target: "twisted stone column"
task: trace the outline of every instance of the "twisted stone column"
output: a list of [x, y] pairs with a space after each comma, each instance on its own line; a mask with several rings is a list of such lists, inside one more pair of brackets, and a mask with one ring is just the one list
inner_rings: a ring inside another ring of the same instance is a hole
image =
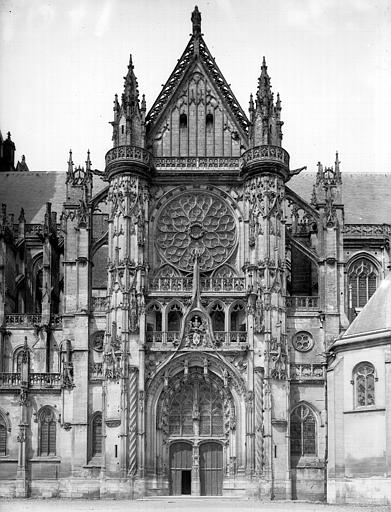
[[254, 385], [255, 395], [255, 468], [256, 474], [260, 475], [263, 473], [264, 451], [263, 422], [263, 385], [264, 369], [261, 367], [256, 367], [254, 371], [255, 375]]
[[129, 431], [128, 435], [129, 443], [128, 447], [129, 461], [129, 466], [128, 475], [135, 475], [137, 467], [137, 417], [138, 395], [138, 384], [137, 368], [129, 368], [129, 387], [128, 391], [129, 395]]

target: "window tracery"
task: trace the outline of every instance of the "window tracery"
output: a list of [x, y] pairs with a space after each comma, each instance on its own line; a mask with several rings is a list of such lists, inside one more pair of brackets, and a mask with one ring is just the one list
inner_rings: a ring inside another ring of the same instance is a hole
[[352, 308], [362, 308], [377, 289], [378, 272], [378, 268], [367, 258], [362, 257], [355, 261], [350, 267], [348, 274], [348, 280], [350, 300]]
[[353, 372], [353, 380], [355, 403], [355, 407], [363, 407], [375, 405], [375, 368], [370, 362], [360, 362], [355, 368]]
[[8, 430], [6, 421], [2, 413], [0, 411], [0, 456], [4, 456], [7, 455], [7, 430]]
[[91, 458], [102, 455], [102, 416], [101, 412], [98, 412], [93, 415], [91, 422], [90, 431], [90, 436], [91, 448], [90, 452], [91, 454]]
[[50, 407], [43, 407], [39, 414], [39, 448], [38, 452], [40, 456], [48, 456], [56, 454], [56, 421], [54, 413]]
[[312, 349], [314, 345], [314, 341], [312, 336], [309, 332], [303, 331], [302, 331], [295, 333], [295, 334], [292, 340], [292, 344], [295, 349], [300, 352], [306, 352]]
[[174, 394], [169, 405], [168, 418], [169, 434], [173, 436], [180, 436], [185, 437], [197, 435], [202, 436], [224, 436], [224, 401], [221, 393], [213, 382], [200, 382], [197, 380], [193, 380], [181, 386]]
[[290, 437], [291, 455], [296, 456], [305, 456], [316, 455], [316, 422], [314, 414], [310, 408], [306, 404], [301, 404], [292, 411], [290, 418]]

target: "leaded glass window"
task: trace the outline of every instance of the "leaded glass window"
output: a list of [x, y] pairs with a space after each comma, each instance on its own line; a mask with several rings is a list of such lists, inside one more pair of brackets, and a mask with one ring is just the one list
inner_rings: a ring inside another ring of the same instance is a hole
[[353, 379], [355, 399], [355, 407], [361, 407], [370, 406], [375, 404], [375, 371], [374, 366], [370, 363], [366, 362], [362, 362], [357, 365], [354, 370], [353, 375]]
[[179, 390], [175, 392], [170, 404], [169, 415], [169, 433], [173, 436], [192, 436], [196, 434], [197, 423], [200, 436], [222, 436], [224, 433], [224, 417], [223, 402], [220, 393], [214, 384], [206, 384], [196, 381], [192, 383], [184, 384]]
[[101, 455], [102, 451], [102, 417], [101, 413], [96, 413], [93, 417], [91, 425], [91, 456], [94, 457], [94, 456]]
[[348, 281], [351, 300], [352, 308], [362, 308], [373, 294], [376, 290], [377, 285], [378, 271], [375, 265], [369, 260], [365, 258], [360, 258], [350, 267], [348, 275]]
[[312, 455], [316, 455], [316, 422], [315, 417], [310, 408], [303, 404], [295, 408], [291, 414], [290, 425], [291, 455], [297, 456]]
[[44, 407], [41, 411], [39, 417], [39, 455], [43, 456], [56, 455], [56, 422], [54, 414], [52, 410], [48, 407]]
[[0, 413], [0, 456], [5, 456], [7, 453], [7, 426], [4, 418]]

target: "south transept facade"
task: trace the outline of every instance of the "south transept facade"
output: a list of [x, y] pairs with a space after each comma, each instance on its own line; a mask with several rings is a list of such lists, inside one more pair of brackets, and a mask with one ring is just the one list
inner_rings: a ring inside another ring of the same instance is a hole
[[[15, 171], [10, 154], [0, 179], [15, 201], [3, 200], [0, 237], [0, 493], [6, 496], [117, 497], [134, 498], [157, 495], [193, 495], [254, 496], [264, 499], [325, 499], [327, 491], [327, 445], [326, 356], [331, 345], [361, 310], [388, 272], [390, 224], [385, 224], [384, 211], [363, 213], [364, 220], [357, 221], [351, 175], [344, 178], [337, 153], [334, 167], [319, 166], [316, 174], [290, 169], [288, 152], [282, 146], [281, 96], [274, 97], [265, 58], [261, 65], [257, 91], [250, 99], [249, 116], [243, 111], [209, 51], [201, 32], [201, 15], [196, 6], [192, 14], [192, 37], [148, 114], [144, 96], [140, 97], [132, 57], [129, 63], [122, 96], [114, 96], [113, 147], [107, 152], [104, 171], [93, 169], [89, 151], [84, 167], [75, 166], [70, 152], [66, 173], [32, 173], [26, 166]], [[368, 183], [376, 193], [391, 183], [388, 175]]]

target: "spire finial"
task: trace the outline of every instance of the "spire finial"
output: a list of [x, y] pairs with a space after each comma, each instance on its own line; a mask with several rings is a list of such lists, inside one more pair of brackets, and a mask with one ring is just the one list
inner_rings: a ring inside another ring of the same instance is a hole
[[196, 5], [193, 12], [192, 13], [191, 18], [193, 30], [193, 36], [197, 36], [201, 34], [201, 14], [198, 9], [198, 6]]

